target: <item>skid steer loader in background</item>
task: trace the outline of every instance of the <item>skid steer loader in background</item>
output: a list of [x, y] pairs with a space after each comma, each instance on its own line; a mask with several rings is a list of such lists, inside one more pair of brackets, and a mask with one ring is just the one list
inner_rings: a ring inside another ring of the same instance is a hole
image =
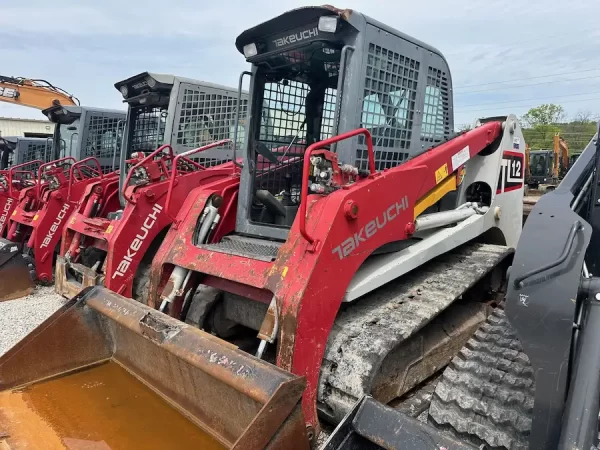
[[120, 155], [126, 117], [126, 113], [122, 111], [90, 107], [54, 105], [41, 111], [50, 121], [56, 124], [52, 140], [53, 152], [53, 160], [68, 157], [74, 158], [78, 161], [91, 157], [96, 158], [100, 163], [103, 173], [110, 173], [118, 169], [118, 163]]
[[247, 94], [226, 87], [174, 76], [144, 72], [115, 84], [129, 106], [124, 146], [120, 161], [121, 180], [119, 191], [121, 202], [110, 214], [97, 217], [92, 214], [95, 201], [92, 197], [72, 215], [64, 230], [61, 250], [56, 266], [56, 291], [70, 299], [85, 287], [101, 284], [125, 296], [145, 301], [150, 263], [161, 241], [189, 192], [200, 185], [233, 175], [239, 178], [239, 170], [233, 162], [231, 138], [243, 139], [243, 129], [236, 137], [235, 118], [244, 121], [247, 107]]
[[[6, 238], [3, 242], [0, 263], [0, 283], [4, 288], [0, 296], [0, 301], [20, 297], [24, 289], [18, 286], [31, 286], [31, 282], [25, 283], [27, 273], [34, 279], [48, 284], [53, 278], [53, 265], [65, 222], [69, 215], [84, 196], [104, 196], [103, 211], [110, 204], [118, 186], [118, 175], [113, 169], [119, 156], [125, 116], [122, 112], [95, 108], [55, 104], [42, 112], [56, 125], [53, 138], [15, 148], [17, 161], [21, 160], [26, 163], [38, 158], [36, 168], [25, 165], [14, 166], [8, 173], [12, 179], [9, 184], [12, 195], [11, 211], [6, 221]], [[16, 178], [21, 178], [29, 189], [16, 191], [19, 186], [13, 186]], [[23, 283], [9, 283], [13, 277], [23, 281]]]
[[36, 174], [40, 164], [52, 160], [52, 139], [16, 137], [8, 137], [0, 137], [0, 237], [5, 237], [9, 218], [17, 205], [21, 189], [32, 186], [36, 178]]
[[19, 200], [21, 192], [27, 189], [31, 191], [35, 187], [36, 179], [36, 173], [42, 162], [41, 160], [34, 160], [27, 163], [16, 165], [7, 170], [0, 171], [0, 237], [5, 237], [9, 220]]
[[6, 137], [0, 137], [0, 170], [5, 170], [15, 165], [20, 165], [33, 160], [40, 160], [44, 162], [48, 162], [53, 159], [52, 148], [52, 140], [41, 138], [15, 137], [8, 136]]
[[0, 265], [2, 269], [4, 278], [0, 284], [0, 301], [10, 300], [24, 296], [33, 292], [34, 285], [25, 261], [21, 256], [20, 247], [5, 239], [9, 225], [9, 221], [19, 202], [34, 195], [37, 187], [37, 171], [44, 161], [34, 160], [23, 164], [14, 165], [7, 170], [0, 171]]
[[35, 188], [21, 192], [17, 205], [10, 217], [6, 239], [19, 246], [28, 265], [32, 279], [49, 284], [53, 278], [53, 265], [56, 251], [60, 241], [64, 224], [83, 198], [90, 197], [103, 200], [97, 202], [99, 214], [103, 214], [105, 209], [115, 202], [118, 185], [118, 173], [103, 174], [100, 162], [96, 158], [90, 157], [77, 161], [72, 157], [66, 157], [40, 165], [35, 182]]

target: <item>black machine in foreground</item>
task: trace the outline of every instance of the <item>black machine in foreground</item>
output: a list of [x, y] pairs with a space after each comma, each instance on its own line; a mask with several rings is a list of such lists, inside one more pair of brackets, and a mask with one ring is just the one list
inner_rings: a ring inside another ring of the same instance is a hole
[[428, 425], [366, 397], [345, 418], [328, 440], [324, 450], [393, 449], [465, 449], [469, 448], [548, 449], [597, 449], [600, 406], [600, 144], [595, 136], [556, 190], [542, 197], [533, 210], [523, 230], [510, 271], [504, 311], [498, 308], [445, 370], [435, 390], [429, 412]]

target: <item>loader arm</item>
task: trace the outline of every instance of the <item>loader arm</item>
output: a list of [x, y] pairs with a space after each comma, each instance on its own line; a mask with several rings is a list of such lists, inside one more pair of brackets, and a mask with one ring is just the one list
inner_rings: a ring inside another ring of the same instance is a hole
[[600, 148], [593, 139], [556, 190], [542, 197], [535, 206], [526, 223], [516, 251], [510, 276], [507, 296], [506, 315], [516, 332], [533, 367], [535, 376], [535, 394], [529, 448], [544, 449], [567, 448], [592, 448], [598, 444], [597, 436], [600, 384], [597, 375], [600, 364], [600, 353], [597, 348], [598, 326], [600, 319], [600, 270], [598, 265], [600, 220], [599, 200]]
[[67, 92], [43, 80], [35, 80], [23, 78], [17, 78], [2, 76], [0, 74], [0, 101], [23, 106], [30, 107], [42, 110], [56, 105], [71, 106], [79, 105], [79, 100], [75, 97]]

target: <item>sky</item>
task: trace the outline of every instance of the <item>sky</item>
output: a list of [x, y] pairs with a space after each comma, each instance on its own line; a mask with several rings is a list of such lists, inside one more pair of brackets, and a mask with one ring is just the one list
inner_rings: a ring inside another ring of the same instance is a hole
[[[0, 35], [0, 75], [45, 79], [77, 96], [83, 105], [123, 109], [122, 97], [113, 85], [118, 81], [144, 71], [172, 74], [236, 87], [239, 74], [249, 66], [235, 48], [235, 39], [242, 31], [290, 9], [311, 4], [323, 4], [325, 0], [223, 0], [219, 1], [157, 0], [67, 0], [53, 1], [29, 0], [21, 5], [15, 2], [2, 5]], [[448, 60], [453, 79], [455, 112], [455, 126], [472, 123], [476, 118], [513, 113], [521, 116], [531, 107], [544, 103], [562, 104], [571, 119], [583, 111], [600, 116], [600, 54], [597, 50], [600, 31], [596, 25], [600, 12], [600, 3], [595, 0], [455, 0], [430, 0], [426, 2], [379, 0], [346, 0], [334, 6], [358, 11], [438, 48]], [[0, 116], [44, 119], [38, 110], [0, 103]]]

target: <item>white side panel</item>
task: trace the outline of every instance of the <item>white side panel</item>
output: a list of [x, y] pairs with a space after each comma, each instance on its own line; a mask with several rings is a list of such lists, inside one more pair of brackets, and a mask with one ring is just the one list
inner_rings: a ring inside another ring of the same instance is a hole
[[[466, 173], [459, 194], [458, 205], [466, 202], [466, 188], [474, 182], [486, 182], [492, 190], [492, 200], [489, 211], [484, 215], [473, 216], [453, 227], [428, 231], [414, 236], [423, 239], [409, 247], [397, 252], [373, 256], [368, 259], [357, 272], [351, 282], [344, 298], [344, 302], [350, 302], [413, 270], [434, 258], [474, 239], [493, 227], [497, 227], [503, 233], [507, 247], [516, 247], [522, 229], [523, 197], [523, 186], [522, 179], [520, 188], [508, 192], [496, 193], [498, 186], [503, 187], [501, 176], [507, 176], [507, 162], [502, 160], [505, 152], [524, 154], [525, 145], [520, 127], [515, 116], [511, 114], [506, 121], [502, 139], [496, 151], [488, 156], [476, 156], [465, 165]], [[520, 168], [522, 178], [524, 168]]]

